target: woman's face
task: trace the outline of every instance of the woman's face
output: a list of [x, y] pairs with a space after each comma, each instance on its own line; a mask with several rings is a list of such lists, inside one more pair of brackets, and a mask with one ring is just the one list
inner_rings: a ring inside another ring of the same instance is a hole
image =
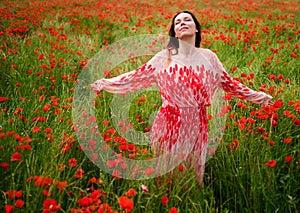
[[197, 31], [195, 23], [191, 15], [187, 13], [180, 13], [179, 16], [178, 14], [174, 20], [174, 26], [175, 36], [179, 39], [181, 39], [185, 37], [186, 36], [195, 36], [195, 34]]

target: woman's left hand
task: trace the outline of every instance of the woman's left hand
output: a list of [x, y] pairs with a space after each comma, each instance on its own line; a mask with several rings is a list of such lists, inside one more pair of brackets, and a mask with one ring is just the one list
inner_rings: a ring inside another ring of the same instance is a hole
[[265, 93], [265, 96], [263, 102], [265, 105], [273, 106], [274, 104], [273, 100], [272, 102], [273, 97]]

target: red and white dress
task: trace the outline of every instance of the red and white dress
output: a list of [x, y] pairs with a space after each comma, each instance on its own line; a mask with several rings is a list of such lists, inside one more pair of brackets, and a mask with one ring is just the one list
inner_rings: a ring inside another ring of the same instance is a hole
[[[183, 155], [194, 169], [198, 183], [201, 184], [203, 180], [208, 140], [208, 118], [206, 108], [211, 104], [213, 95], [218, 88], [222, 89], [226, 92], [241, 99], [251, 101], [258, 104], [267, 104], [272, 97], [262, 92], [255, 91], [245, 86], [238, 81], [230, 77], [215, 54], [210, 50], [202, 48], [197, 48], [197, 53], [187, 59], [183, 59], [178, 55], [172, 55], [168, 64], [168, 55], [166, 50], [160, 52], [144, 65], [135, 70], [110, 79], [100, 79], [90, 86], [96, 91], [103, 90], [113, 93], [122, 94], [148, 87], [155, 83], [160, 91], [162, 101], [162, 105], [156, 117], [151, 129], [151, 135], [152, 149], [157, 156], [165, 152], [172, 151]], [[157, 162], [161, 165], [167, 162]]]

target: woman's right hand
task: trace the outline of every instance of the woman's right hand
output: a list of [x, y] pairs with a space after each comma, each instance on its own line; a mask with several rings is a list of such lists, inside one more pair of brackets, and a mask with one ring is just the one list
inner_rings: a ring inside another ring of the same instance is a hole
[[101, 79], [99, 80], [98, 80], [95, 82], [91, 84], [90, 85], [91, 89], [96, 93], [100, 92], [102, 89], [101, 83]]

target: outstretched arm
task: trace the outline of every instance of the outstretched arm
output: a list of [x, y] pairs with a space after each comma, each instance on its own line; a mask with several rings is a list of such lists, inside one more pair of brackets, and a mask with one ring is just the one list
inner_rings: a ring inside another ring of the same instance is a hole
[[143, 65], [135, 70], [131, 71], [109, 79], [102, 78], [90, 85], [92, 89], [96, 92], [103, 90], [113, 93], [120, 94], [125, 94], [125, 93], [137, 90], [151, 86], [156, 80], [156, 75], [163, 66], [166, 59], [162, 51], [161, 53], [156, 54], [153, 58]]
[[271, 100], [272, 98], [273, 97], [263, 92], [259, 92], [251, 89], [241, 83], [237, 80], [233, 78], [227, 73], [222, 64], [214, 53], [211, 54], [213, 54], [211, 62], [212, 62], [214, 69], [216, 69], [220, 76], [220, 85], [223, 90], [228, 93], [240, 99], [250, 101], [254, 103], [259, 104], [273, 105], [273, 103]]
[[273, 103], [271, 100], [272, 98], [273, 97], [263, 92], [258, 92], [247, 87], [238, 81], [230, 77], [228, 73], [224, 70], [223, 69], [221, 76], [221, 85], [225, 92], [227, 92], [232, 95], [240, 99], [250, 101], [254, 103], [259, 104], [273, 105]]

